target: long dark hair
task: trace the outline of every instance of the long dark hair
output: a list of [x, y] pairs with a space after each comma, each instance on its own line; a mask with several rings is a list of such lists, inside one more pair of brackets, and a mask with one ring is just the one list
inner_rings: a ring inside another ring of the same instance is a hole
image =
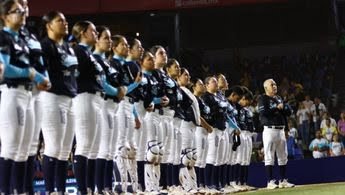
[[79, 42], [80, 42], [81, 38], [81, 33], [85, 32], [88, 29], [89, 25], [93, 24], [92, 22], [88, 21], [80, 21], [76, 23], [75, 23], [72, 29], [72, 34], [76, 41]]
[[49, 12], [42, 17], [40, 33], [41, 38], [43, 38], [47, 36], [47, 32], [46, 25], [51, 22], [57, 17], [60, 15], [64, 15], [61, 12], [57, 11], [51, 11]]

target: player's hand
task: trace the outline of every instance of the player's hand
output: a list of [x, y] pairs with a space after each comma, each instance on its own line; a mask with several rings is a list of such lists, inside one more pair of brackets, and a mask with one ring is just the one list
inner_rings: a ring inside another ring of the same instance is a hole
[[313, 149], [314, 151], [318, 151], [318, 147], [316, 146], [314, 146]]
[[46, 78], [43, 80], [43, 82], [37, 84], [36, 86], [38, 90], [45, 91], [49, 90], [51, 88], [51, 84], [49, 80]]
[[135, 129], [139, 129], [141, 126], [141, 120], [140, 122], [139, 118], [136, 117], [135, 120]]
[[281, 103], [277, 105], [277, 108], [280, 110], [282, 110], [284, 107], [283, 103]]
[[164, 107], [168, 105], [169, 103], [169, 98], [165, 96], [164, 95], [161, 99], [161, 105]]
[[146, 109], [146, 111], [151, 112], [154, 110], [154, 105], [152, 102]]
[[142, 78], [142, 72], [140, 72], [142, 71], [138, 72], [134, 82], [138, 83], [141, 82]]
[[212, 126], [208, 125], [207, 125], [206, 129], [208, 133], [212, 133], [213, 131], [213, 130]]
[[118, 87], [118, 92], [117, 96], [119, 100], [122, 100], [123, 99], [127, 92], [127, 88], [123, 86], [119, 86], [121, 87]]

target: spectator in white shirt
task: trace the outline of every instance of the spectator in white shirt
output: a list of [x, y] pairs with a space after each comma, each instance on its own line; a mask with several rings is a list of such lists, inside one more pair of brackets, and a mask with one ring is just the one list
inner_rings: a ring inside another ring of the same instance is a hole
[[315, 133], [315, 139], [313, 140], [312, 141], [309, 146], [309, 150], [312, 151], [313, 157], [314, 158], [320, 158], [327, 157], [327, 152], [329, 147], [328, 146], [328, 141], [325, 139], [321, 137], [321, 133], [318, 129]]
[[310, 110], [312, 105], [315, 103], [310, 99], [310, 95], [306, 95], [305, 97], [305, 101], [304, 99], [303, 103], [306, 109]]
[[301, 101], [299, 104], [299, 107], [296, 114], [298, 123], [298, 130], [300, 133], [302, 140], [304, 144], [308, 144], [309, 142], [309, 120], [310, 112]]
[[319, 130], [321, 121], [321, 117], [323, 116], [323, 113], [327, 111], [326, 107], [325, 106], [321, 101], [320, 98], [316, 97], [314, 99], [314, 104], [312, 105], [310, 110], [312, 115], [314, 126], [314, 131]]
[[343, 143], [339, 141], [339, 138], [337, 134], [333, 135], [333, 140], [329, 145], [330, 156], [337, 156], [344, 155], [344, 147]]

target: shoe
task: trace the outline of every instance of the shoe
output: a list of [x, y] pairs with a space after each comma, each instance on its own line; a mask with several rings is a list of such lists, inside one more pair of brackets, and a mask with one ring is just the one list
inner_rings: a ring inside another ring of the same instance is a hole
[[283, 179], [285, 180], [279, 181], [279, 188], [290, 188], [296, 186], [294, 184], [290, 183], [289, 183], [287, 179]]
[[250, 186], [246, 184], [241, 186], [247, 189], [247, 191], [252, 191], [258, 189], [256, 187]]
[[274, 189], [278, 188], [278, 186], [275, 182], [275, 180], [272, 180], [268, 182], [267, 185], [267, 189]]

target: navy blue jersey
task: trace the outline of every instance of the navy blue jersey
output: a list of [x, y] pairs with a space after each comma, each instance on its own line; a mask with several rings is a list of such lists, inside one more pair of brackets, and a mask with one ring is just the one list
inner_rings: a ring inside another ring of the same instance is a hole
[[[119, 58], [113, 57], [110, 61], [110, 65], [114, 68], [120, 73], [118, 79], [120, 83], [121, 86], [128, 86], [135, 82], [135, 78], [132, 73], [128, 63], [126, 63], [126, 61]], [[136, 98], [132, 92], [127, 92], [126, 96], [127, 96], [131, 98], [135, 101]]]
[[178, 84], [174, 79], [169, 76], [165, 74], [162, 74], [165, 90], [165, 94], [169, 99], [169, 105], [168, 105], [170, 109], [175, 110], [180, 106], [180, 102], [182, 94]]
[[271, 97], [264, 94], [260, 96], [258, 102], [258, 106], [260, 117], [261, 124], [267, 126], [273, 125], [277, 126], [282, 125], [286, 125], [287, 127], [287, 121], [286, 117], [291, 115], [292, 114], [292, 110], [290, 106], [288, 104], [284, 104], [283, 110], [279, 110], [277, 107], [278, 104], [283, 103], [283, 101], [281, 97], [277, 96]]
[[210, 107], [207, 105], [205, 103], [203, 99], [199, 97], [195, 96], [197, 98], [199, 106], [200, 112], [201, 117], [202, 117], [209, 123], [211, 119]]
[[78, 61], [73, 49], [72, 49], [67, 42], [63, 42], [63, 44], [58, 44], [54, 41], [47, 37], [41, 41], [43, 51], [45, 66], [48, 71], [50, 79], [52, 85], [49, 92], [59, 95], [65, 95], [71, 97], [76, 97], [78, 90], [77, 81], [78, 71], [77, 69], [78, 65]]
[[239, 119], [238, 124], [241, 130], [246, 130], [252, 132], [254, 132], [253, 118], [253, 114], [250, 109], [246, 107], [242, 107], [239, 111]]
[[[132, 77], [133, 77], [133, 83], [135, 79], [139, 72], [141, 72], [141, 68], [139, 64], [135, 61], [126, 61], [125, 63], [128, 67]], [[133, 98], [136, 103], [139, 99], [136, 96], [135, 94], [139, 93], [138, 92], [136, 87], [134, 90], [129, 93], [128, 92], [128, 96]]]
[[75, 45], [73, 48], [77, 57], [78, 61], [78, 70], [80, 74], [79, 75], [77, 79], [78, 87], [78, 93], [82, 93], [86, 92], [91, 93], [95, 93], [98, 91], [103, 91], [101, 77], [104, 72], [101, 66], [96, 60], [93, 56], [91, 52], [86, 46], [82, 45], [78, 44], [80, 45]]
[[180, 107], [182, 111], [183, 117], [182, 119], [189, 122], [192, 121], [195, 125], [196, 123], [195, 118], [195, 114], [192, 107], [193, 101], [182, 89], [182, 98], [181, 105]]
[[[157, 69], [155, 70], [154, 70], [152, 74], [156, 78], [159, 83], [160, 87], [159, 86], [158, 96], [156, 97], [161, 97], [166, 96], [166, 88], [164, 80], [165, 80], [167, 76], [163, 71]], [[159, 109], [162, 110], [162, 106], [160, 105], [155, 105], [155, 109]], [[162, 112], [161, 110], [161, 114], [163, 114]]]
[[160, 86], [158, 80], [153, 76], [151, 72], [144, 72], [143, 75], [142, 80], [137, 88], [137, 90], [135, 90], [135, 96], [140, 100], [144, 102], [144, 107], [147, 108], [148, 108], [151, 103], [153, 102], [154, 98], [157, 98], [158, 92], [160, 90], [159, 88]]
[[21, 28], [19, 32], [19, 36], [24, 40], [29, 48], [30, 52], [29, 59], [30, 57], [30, 65], [34, 67], [36, 69], [35, 70], [44, 75], [46, 71], [46, 69], [44, 65], [42, 48], [40, 43], [34, 34], [31, 33], [27, 28], [23, 27], [24, 28]]
[[[0, 51], [2, 55], [10, 57], [9, 58], [9, 63], [14, 66], [21, 68], [27, 68], [31, 67], [30, 62], [30, 51], [25, 40], [23, 40], [21, 36], [12, 32], [9, 32], [4, 29], [0, 31]], [[3, 82], [9, 85], [27, 84], [33, 82], [28, 78], [7, 78], [5, 77]]]
[[206, 92], [202, 97], [202, 98], [207, 106], [208, 105], [210, 108], [210, 113], [211, 119], [208, 121], [211, 126], [219, 129], [220, 130], [225, 130], [226, 128], [227, 116], [228, 102], [223, 100], [223, 98], [221, 98], [217, 95], [212, 94], [208, 92]]

